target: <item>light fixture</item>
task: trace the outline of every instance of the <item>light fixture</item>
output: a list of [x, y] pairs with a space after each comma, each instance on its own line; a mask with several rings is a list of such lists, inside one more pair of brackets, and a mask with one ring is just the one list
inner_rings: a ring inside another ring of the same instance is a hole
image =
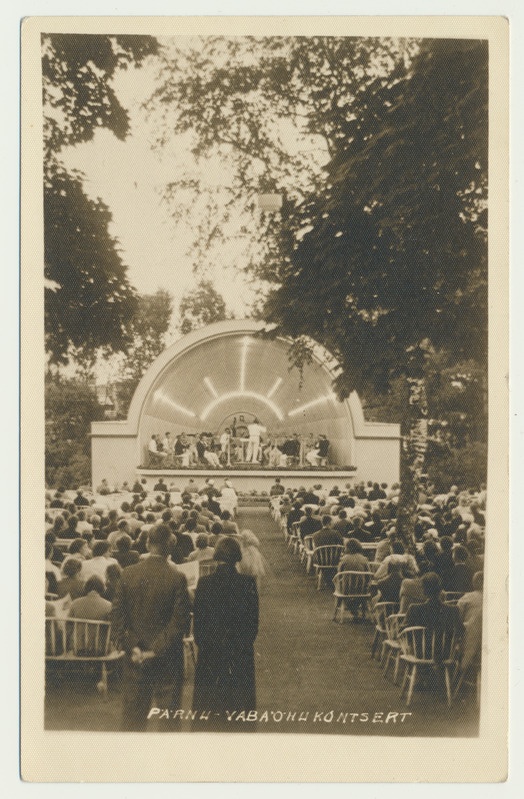
[[280, 421], [283, 419], [283, 412], [278, 406], [267, 397], [259, 393], [252, 391], [240, 390], [225, 393], [216, 398], [204, 408], [200, 415], [200, 418], [203, 422], [216, 407], [221, 403], [227, 400], [242, 397], [255, 399], [261, 402], [271, 409]]
[[154, 392], [153, 398], [162, 402], [168, 405], [177, 411], [181, 413], [191, 417], [195, 417], [196, 415], [193, 411], [182, 406], [177, 403], [165, 394], [161, 389]]
[[250, 341], [249, 337], [244, 337], [242, 341], [242, 345], [240, 363], [240, 381], [239, 390], [244, 392], [245, 388], [245, 376], [246, 370], [247, 352]]
[[262, 193], [257, 195], [257, 203], [260, 210], [267, 212], [272, 212], [279, 211], [282, 207], [283, 199], [281, 194], [277, 193]]
[[330, 393], [324, 396], [318, 398], [302, 405], [289, 411], [288, 416], [292, 417], [304, 411], [330, 400], [336, 401], [336, 396], [334, 392], [330, 392]]
[[214, 397], [217, 398], [219, 395], [216, 389], [211, 381], [209, 377], [205, 376], [203, 381], [206, 386]]
[[267, 398], [271, 398], [283, 381], [281, 377], [278, 377], [274, 384], [267, 394]]

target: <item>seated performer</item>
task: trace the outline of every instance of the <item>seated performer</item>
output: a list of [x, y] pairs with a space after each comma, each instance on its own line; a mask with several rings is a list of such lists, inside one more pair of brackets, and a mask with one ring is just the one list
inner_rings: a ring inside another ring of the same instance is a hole
[[217, 455], [210, 449], [204, 434], [200, 434], [196, 443], [196, 447], [198, 455], [199, 461], [208, 463], [214, 468], [222, 468]]
[[154, 467], [160, 465], [165, 459], [168, 455], [163, 450], [162, 444], [158, 440], [156, 435], [152, 434], [148, 447], [149, 459], [149, 465]]
[[190, 466], [191, 451], [190, 444], [184, 432], [182, 434], [177, 436], [175, 442], [173, 451], [176, 458], [180, 458], [182, 466], [186, 468]]
[[320, 434], [312, 449], [306, 453], [306, 459], [312, 466], [317, 467], [321, 465], [322, 461], [326, 461], [329, 448], [329, 441], [325, 435], [326, 434]]

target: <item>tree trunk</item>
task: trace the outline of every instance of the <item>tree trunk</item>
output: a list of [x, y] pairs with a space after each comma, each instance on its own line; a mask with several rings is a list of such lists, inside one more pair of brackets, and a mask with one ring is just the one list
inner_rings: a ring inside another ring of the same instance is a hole
[[428, 424], [427, 417], [428, 413], [425, 384], [425, 377], [407, 378], [406, 385], [406, 395], [405, 413], [401, 425], [400, 478], [400, 492], [397, 516], [397, 533], [409, 552], [415, 555], [415, 524], [417, 516], [417, 507], [419, 499], [419, 489], [424, 468], [425, 456], [427, 448]]

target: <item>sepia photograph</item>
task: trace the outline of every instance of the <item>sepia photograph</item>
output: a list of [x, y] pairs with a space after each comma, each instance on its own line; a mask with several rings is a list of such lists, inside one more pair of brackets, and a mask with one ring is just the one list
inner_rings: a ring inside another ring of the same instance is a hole
[[[334, 752], [367, 745], [362, 767], [340, 766], [328, 780], [354, 781], [373, 768], [375, 746], [385, 746], [385, 761], [415, 745], [463, 747], [463, 772], [454, 764], [456, 780], [503, 780], [507, 743], [507, 385], [507, 57], [508, 35], [504, 19], [484, 18], [382, 20], [380, 24], [302, 18], [164, 19], [28, 18], [22, 26], [22, 143], [22, 609], [31, 607], [30, 624], [22, 623], [22, 745], [28, 780], [123, 780], [105, 754], [99, 769], [57, 770], [43, 752], [73, 746], [78, 733], [113, 734], [127, 757], [147, 744], [188, 748], [194, 758], [202, 740], [217, 753], [224, 741], [255, 751], [331, 746]], [[167, 779], [210, 780], [208, 768], [187, 777], [181, 764]], [[153, 771], [129, 765], [130, 780], [161, 779]], [[470, 762], [478, 746], [493, 752], [491, 765]], [[426, 778], [446, 780], [435, 763]]]

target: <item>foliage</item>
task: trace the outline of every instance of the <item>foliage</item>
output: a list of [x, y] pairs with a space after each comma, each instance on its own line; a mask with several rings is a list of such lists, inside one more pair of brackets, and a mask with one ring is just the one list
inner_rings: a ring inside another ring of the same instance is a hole
[[460, 490], [471, 488], [478, 489], [481, 485], [486, 483], [487, 443], [480, 441], [470, 442], [466, 447], [457, 449], [442, 445], [430, 443], [426, 458], [426, 467], [429, 481], [434, 484], [436, 493], [447, 492], [452, 484], [456, 484]]
[[96, 128], [103, 127], [111, 130], [116, 137], [124, 140], [129, 130], [129, 116], [118, 100], [110, 81], [117, 71], [132, 65], [140, 65], [147, 57], [158, 53], [158, 42], [154, 37], [129, 35], [110, 36], [89, 34], [42, 34], [42, 62], [45, 148], [47, 156], [58, 153], [62, 147], [92, 140]]
[[[238, 242], [239, 258], [247, 268], [266, 269], [271, 282], [279, 270], [279, 253], [274, 246], [274, 233], [278, 223], [273, 214], [258, 213], [257, 198], [261, 191], [285, 190], [296, 204], [323, 185], [322, 165], [336, 152], [344, 121], [352, 116], [352, 100], [361, 84], [367, 84], [379, 70], [391, 70], [398, 59], [408, 58], [415, 43], [384, 39], [340, 37], [221, 37], [207, 36], [175, 41], [161, 51], [162, 81], [146, 105], [157, 126], [156, 146], [163, 148], [173, 135], [181, 135], [190, 142], [195, 162], [166, 187], [166, 199], [177, 222], [185, 220], [193, 235], [191, 250], [196, 264], [208, 263], [213, 246], [219, 255], [225, 243]], [[206, 166], [212, 162], [214, 166], [213, 175]]]
[[53, 362], [67, 361], [70, 347], [82, 348], [89, 353], [101, 345], [110, 344], [114, 350], [124, 350], [128, 340], [126, 328], [135, 309], [134, 294], [126, 277], [126, 268], [117, 250], [117, 243], [108, 231], [111, 215], [103, 202], [89, 200], [83, 190], [81, 178], [57, 167], [51, 180], [47, 180], [44, 189], [44, 215], [45, 237], [44, 242], [45, 276], [60, 287], [46, 289], [45, 317], [46, 345]]
[[84, 192], [81, 173], [68, 173], [60, 159], [61, 148], [92, 140], [97, 128], [106, 127], [122, 140], [127, 135], [129, 127], [128, 114], [118, 101], [110, 82], [116, 71], [132, 63], [139, 64], [149, 55], [157, 51], [157, 41], [151, 37], [66, 34], [45, 34], [42, 38], [44, 133], [44, 235], [46, 291], [45, 332], [49, 358], [52, 363], [68, 363], [72, 348], [82, 348], [88, 360], [97, 347], [107, 347], [116, 351], [124, 350], [127, 342], [125, 329], [134, 311], [135, 301], [134, 292], [126, 277], [126, 268], [118, 251], [118, 243], [109, 233], [111, 215], [105, 203], [88, 199]]
[[193, 330], [217, 321], [221, 321], [227, 318], [225, 302], [210, 280], [200, 280], [195, 289], [187, 292], [182, 298], [179, 307], [179, 314], [180, 318], [179, 327], [181, 333], [186, 334]]
[[160, 289], [155, 293], [150, 295], [139, 295], [136, 311], [130, 322], [129, 331], [131, 343], [127, 350], [125, 359], [121, 372], [118, 389], [118, 408], [119, 416], [125, 417], [134, 392], [142, 376], [160, 353], [166, 348], [166, 338], [172, 314], [172, 297], [166, 290]]
[[90, 483], [91, 477], [90, 448], [90, 422], [102, 419], [103, 410], [98, 401], [94, 388], [86, 382], [53, 378], [47, 376], [45, 386], [46, 442], [45, 449], [46, 484], [52, 487], [60, 487], [69, 488]]
[[327, 167], [329, 176], [323, 191], [293, 209], [284, 232], [284, 250], [292, 251], [266, 306], [268, 318], [293, 337], [306, 333], [327, 346], [336, 355], [344, 368], [337, 387], [343, 396], [369, 382], [382, 392], [396, 376], [423, 374], [425, 360], [432, 349], [445, 349], [453, 360], [472, 358], [485, 363], [487, 343], [487, 256], [484, 206], [487, 163], [487, 49], [482, 42], [424, 42], [410, 70], [387, 81], [380, 80], [363, 87], [357, 98], [354, 119], [348, 122], [345, 142]]

